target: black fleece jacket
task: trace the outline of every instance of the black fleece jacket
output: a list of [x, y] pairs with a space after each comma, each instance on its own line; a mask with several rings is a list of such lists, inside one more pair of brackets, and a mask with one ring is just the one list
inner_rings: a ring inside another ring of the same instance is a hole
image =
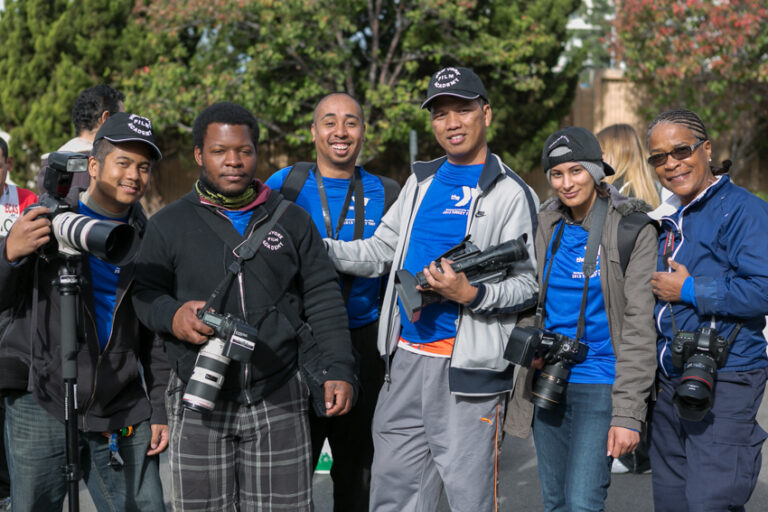
[[[77, 382], [78, 425], [81, 430], [99, 432], [113, 430], [148, 420], [153, 424], [167, 424], [163, 394], [170, 370], [162, 341], [138, 322], [130, 299], [135, 268], [133, 263], [122, 266], [118, 280], [112, 331], [105, 349], [100, 353], [94, 312], [93, 287], [87, 253], [83, 255], [76, 267], [81, 279], [77, 325], [78, 337]], [[12, 265], [5, 257], [5, 239], [0, 244], [0, 310], [12, 308], [13, 319], [0, 341], [3, 357], [30, 369], [28, 387], [41, 407], [63, 422], [64, 417], [64, 389], [61, 372], [60, 319], [60, 295], [52, 283], [56, 277], [61, 261], [57, 256], [50, 263], [33, 254]], [[142, 235], [147, 220], [139, 203], [129, 212], [129, 223]], [[66, 200], [76, 209], [79, 190], [73, 189]], [[139, 368], [139, 361], [143, 370], [144, 383]]]
[[[242, 319], [242, 306], [246, 311], [245, 320], [259, 330], [259, 340], [249, 363], [230, 362], [219, 399], [248, 403], [258, 401], [283, 384], [297, 371], [297, 346], [296, 333], [286, 318], [275, 306], [283, 295], [309, 324], [325, 357], [327, 379], [354, 382], [354, 357], [349, 336], [346, 313], [337, 277], [312, 220], [303, 209], [291, 204], [283, 213], [254, 257], [243, 265], [243, 303], [241, 307], [240, 288], [236, 280], [222, 295], [215, 308], [218, 313], [228, 313]], [[145, 241], [137, 262], [137, 284], [133, 298], [135, 307], [141, 321], [165, 337], [171, 367], [185, 383], [190, 378], [200, 346], [178, 340], [172, 334], [172, 319], [179, 307], [189, 300], [206, 300], [222, 280], [234, 258], [231, 251], [244, 240], [223, 212], [211, 205], [202, 203], [197, 193], [192, 191], [154, 215], [149, 221]], [[283, 196], [259, 183], [259, 197], [246, 231], [246, 235], [265, 220]]]

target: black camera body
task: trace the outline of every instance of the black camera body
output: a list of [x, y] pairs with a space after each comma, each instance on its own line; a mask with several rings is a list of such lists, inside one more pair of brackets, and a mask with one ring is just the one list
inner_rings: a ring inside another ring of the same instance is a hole
[[[464, 272], [471, 285], [489, 282], [498, 282], [507, 278], [512, 272], [514, 264], [519, 261], [528, 259], [528, 252], [525, 243], [528, 235], [523, 234], [517, 239], [508, 241], [482, 251], [466, 237], [460, 244], [454, 247], [438, 258], [435, 262], [439, 270], [443, 272], [440, 262], [442, 258], [453, 260], [451, 267], [455, 273]], [[421, 309], [429, 304], [441, 301], [443, 297], [433, 291], [429, 290], [429, 285], [423, 272], [413, 275], [404, 268], [395, 272], [395, 287], [410, 321], [418, 321]], [[421, 286], [421, 291], [415, 287]]]
[[556, 408], [561, 402], [567, 387], [568, 380], [572, 365], [585, 361], [588, 351], [587, 345], [567, 336], [549, 330], [530, 327], [515, 327], [510, 335], [504, 355], [505, 359], [515, 364], [527, 367], [531, 366], [534, 357], [538, 356], [544, 359], [545, 365], [533, 386], [533, 403], [542, 408], [551, 410]]
[[45, 216], [50, 220], [53, 235], [50, 242], [38, 249], [38, 253], [42, 258], [49, 260], [58, 255], [69, 257], [76, 256], [83, 252], [87, 252], [108, 263], [121, 266], [131, 261], [138, 248], [138, 238], [134, 229], [128, 224], [97, 220], [74, 212], [71, 207], [64, 199], [70, 191], [73, 173], [87, 172], [88, 164], [88, 155], [80, 153], [62, 152], [54, 152], [49, 155], [43, 181], [43, 187], [46, 193], [41, 195], [39, 201], [26, 209], [46, 207], [51, 211]]
[[674, 367], [683, 371], [680, 382], [673, 398], [680, 417], [690, 421], [701, 421], [712, 406], [714, 388], [716, 377], [717, 369], [725, 365], [728, 355], [729, 344], [726, 339], [718, 335], [715, 329], [711, 327], [702, 326], [694, 332], [684, 331], [679, 331], [675, 334], [671, 347], [671, 362]]
[[224, 383], [224, 377], [229, 364], [232, 359], [243, 362], [249, 362], [256, 344], [259, 340], [258, 329], [228, 314], [223, 315], [208, 311], [202, 311], [197, 315], [201, 321], [213, 329], [214, 333], [200, 350], [190, 379], [187, 384], [183, 398], [184, 407], [200, 412], [211, 412], [215, 407], [217, 396]]

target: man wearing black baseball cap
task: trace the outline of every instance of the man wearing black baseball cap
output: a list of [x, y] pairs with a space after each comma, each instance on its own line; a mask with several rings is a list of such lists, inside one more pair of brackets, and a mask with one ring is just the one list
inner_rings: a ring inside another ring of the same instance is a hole
[[[164, 398], [169, 369], [162, 342], [138, 322], [129, 294], [133, 283], [134, 263], [117, 266], [85, 253], [71, 264], [81, 278], [77, 322], [78, 341], [76, 403], [82, 473], [98, 510], [164, 510], [157, 455], [167, 447], [168, 435]], [[17, 313], [3, 340], [4, 345], [28, 347], [16, 355], [30, 368], [29, 391], [6, 397], [6, 433], [10, 438], [8, 458], [12, 475], [11, 490], [14, 511], [60, 510], [68, 487], [61, 469], [66, 463], [64, 417], [64, 393], [61, 369], [60, 295], [52, 284], [62, 263], [62, 254], [44, 260], [37, 251], [53, 238], [47, 208], [37, 207], [26, 212], [12, 228], [6, 240], [0, 243], [0, 310], [12, 306]], [[161, 158], [150, 120], [134, 114], [118, 113], [108, 118], [97, 132], [88, 165], [90, 183], [87, 190], [72, 188], [66, 199], [74, 212], [95, 220], [130, 224], [141, 237], [147, 221], [139, 201], [147, 188], [152, 165]]]
[[[374, 458], [372, 470], [370, 509], [378, 512], [435, 511], [443, 488], [453, 511], [496, 511], [502, 421], [508, 392], [512, 389], [514, 368], [502, 356], [510, 332], [517, 321], [517, 313], [534, 305], [537, 291], [532, 245], [538, 200], [532, 190], [487, 147], [486, 130], [493, 118], [488, 95], [479, 77], [467, 67], [446, 67], [432, 75], [423, 107], [429, 109], [433, 133], [446, 155], [430, 162], [413, 162], [413, 172], [372, 238], [348, 242], [325, 239], [338, 271], [370, 277], [392, 270], [382, 307], [378, 336], [379, 350], [387, 365], [386, 383], [380, 392], [373, 424]], [[468, 236], [482, 250], [526, 235], [529, 256], [508, 279], [472, 285], [463, 273], [456, 274], [444, 259], [439, 270], [434, 262]], [[445, 299], [421, 309], [419, 318], [410, 318], [395, 294], [395, 271], [404, 269], [413, 274], [423, 271], [431, 288]]]

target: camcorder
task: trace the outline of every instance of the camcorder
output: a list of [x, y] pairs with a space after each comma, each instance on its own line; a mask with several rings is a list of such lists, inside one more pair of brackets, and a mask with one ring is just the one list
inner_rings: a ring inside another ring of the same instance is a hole
[[49, 260], [59, 254], [66, 256], [76, 256], [83, 252], [89, 253], [104, 261], [121, 267], [131, 261], [138, 248], [138, 242], [135, 230], [129, 224], [98, 220], [74, 212], [71, 207], [64, 199], [69, 192], [74, 173], [87, 172], [88, 164], [88, 155], [69, 152], [53, 152], [49, 156], [44, 175], [43, 188], [47, 194], [43, 194], [38, 202], [30, 206], [26, 209], [45, 207], [51, 211], [45, 216], [51, 221], [53, 236], [50, 242], [38, 249], [38, 254], [45, 259]]
[[701, 326], [696, 332], [679, 331], [675, 334], [671, 347], [671, 363], [677, 369], [684, 369], [673, 399], [677, 410], [681, 418], [691, 421], [701, 421], [712, 406], [713, 394], [717, 369], [725, 365], [728, 356], [729, 342], [717, 333], [714, 327]]
[[250, 361], [255, 345], [258, 341], [258, 329], [228, 314], [223, 315], [208, 311], [201, 311], [196, 315], [205, 324], [213, 329], [214, 333], [200, 350], [198, 354], [191, 378], [187, 384], [183, 399], [183, 404], [185, 408], [199, 412], [211, 412], [214, 408], [218, 394], [223, 385], [226, 371], [232, 359], [242, 362]]
[[549, 330], [530, 327], [515, 327], [510, 335], [504, 355], [505, 359], [515, 364], [527, 367], [531, 366], [534, 357], [542, 357], [546, 364], [533, 384], [532, 401], [535, 405], [544, 409], [552, 410], [558, 407], [562, 400], [566, 390], [572, 366], [585, 360], [588, 352], [587, 345], [569, 337]]
[[[489, 282], [499, 282], [511, 275], [515, 263], [522, 260], [527, 260], [529, 256], [525, 243], [528, 236], [524, 234], [517, 239], [494, 246], [482, 251], [470, 241], [469, 235], [460, 243], [438, 258], [435, 262], [439, 270], [443, 272], [440, 262], [443, 258], [453, 260], [451, 267], [455, 273], [464, 272], [471, 285]], [[442, 296], [431, 290], [423, 272], [414, 275], [402, 268], [395, 273], [395, 286], [409, 320], [413, 322], [418, 321], [421, 309], [430, 304], [442, 300]], [[421, 285], [422, 291], [416, 288]]]

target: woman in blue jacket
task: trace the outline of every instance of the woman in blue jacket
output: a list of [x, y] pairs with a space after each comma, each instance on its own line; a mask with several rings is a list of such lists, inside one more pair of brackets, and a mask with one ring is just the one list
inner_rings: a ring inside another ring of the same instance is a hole
[[768, 308], [768, 238], [764, 232], [768, 221], [768, 204], [735, 184], [725, 174], [731, 162], [725, 161], [723, 169], [710, 167], [712, 147], [705, 126], [695, 113], [683, 109], [661, 113], [648, 127], [649, 163], [654, 167], [662, 185], [675, 193], [651, 215], [662, 221], [657, 272], [653, 273], [652, 284], [657, 300], [655, 311], [658, 336], [659, 391], [651, 426], [651, 459], [655, 511], [743, 511], [756, 483], [761, 463], [761, 446], [767, 435], [755, 419], [764, 391], [768, 367], [763, 329]]

